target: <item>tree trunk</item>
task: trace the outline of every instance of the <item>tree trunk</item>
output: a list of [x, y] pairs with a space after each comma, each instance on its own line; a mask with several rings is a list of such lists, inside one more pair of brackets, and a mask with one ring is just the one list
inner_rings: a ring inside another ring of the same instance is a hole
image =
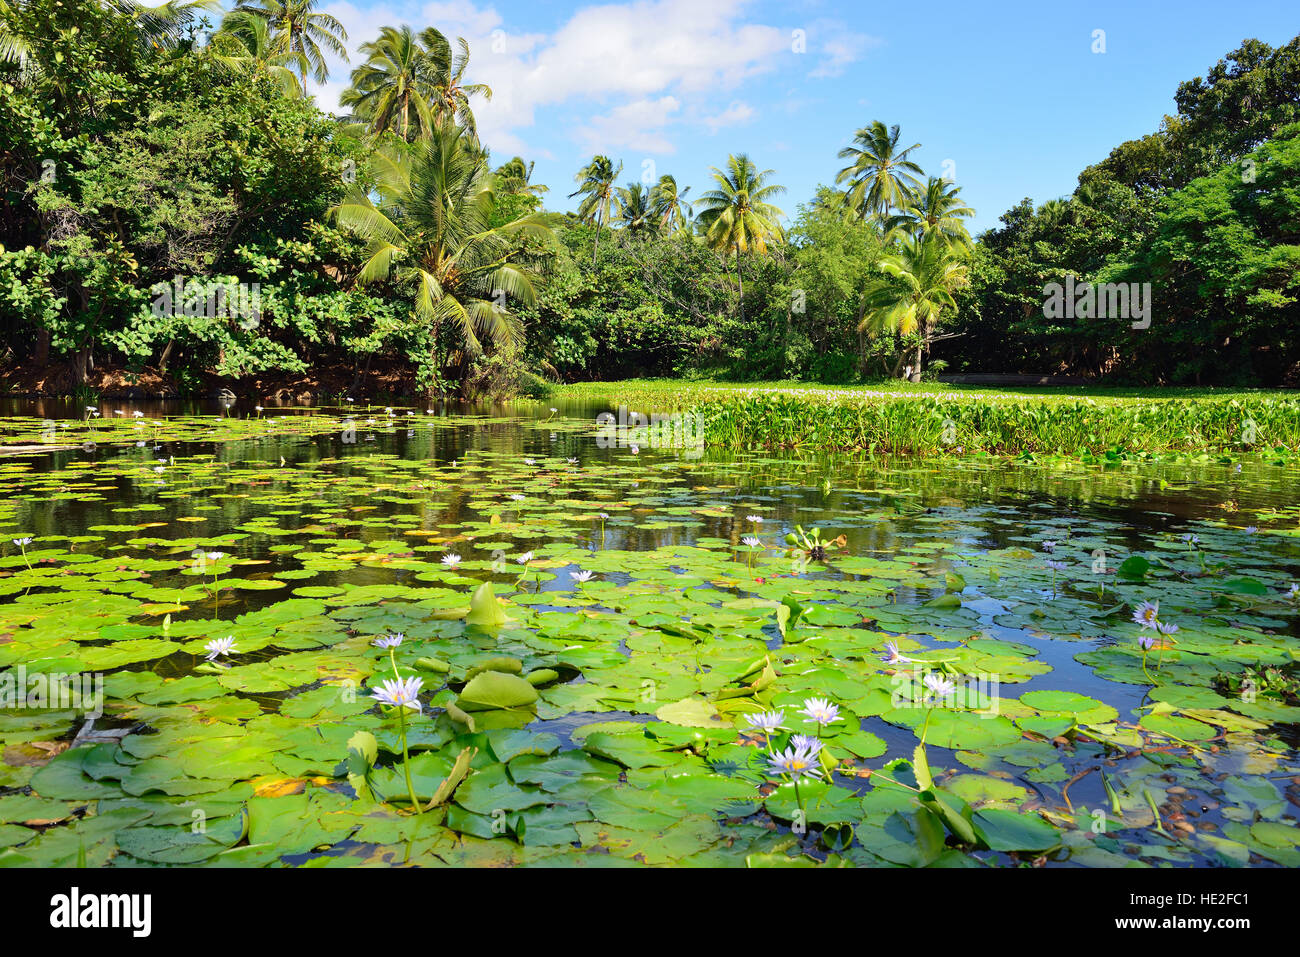
[[34, 364], [38, 366], [42, 366], [48, 363], [51, 343], [51, 337], [48, 329], [42, 328], [37, 332], [36, 346], [33, 358]]
[[175, 346], [174, 338], [169, 340], [159, 358], [158, 369], [160, 375], [166, 375], [167, 367]]
[[437, 330], [436, 325], [432, 332], [431, 352], [430, 357], [431, 377], [428, 389], [428, 397], [431, 402], [437, 397], [438, 373], [438, 343]]
[[85, 346], [77, 350], [74, 354], [72, 361], [72, 371], [75, 384], [79, 386], [85, 385], [88, 379], [89, 371], [88, 367], [90, 352], [89, 347]]
[[737, 269], [739, 289], [739, 318], [742, 323], [744, 319], [743, 304], [743, 273], [739, 247], [736, 251]]

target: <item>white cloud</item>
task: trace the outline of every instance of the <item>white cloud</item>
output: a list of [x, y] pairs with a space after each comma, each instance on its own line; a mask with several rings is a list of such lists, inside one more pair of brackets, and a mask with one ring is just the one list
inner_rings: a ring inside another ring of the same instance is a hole
[[820, 50], [821, 58], [817, 65], [808, 75], [813, 78], [828, 78], [842, 75], [848, 65], [859, 59], [867, 50], [880, 45], [879, 38], [853, 31], [840, 21], [818, 21], [810, 27], [816, 49]]
[[424, 23], [435, 26], [447, 35], [471, 34], [475, 36], [487, 35], [502, 25], [503, 19], [492, 6], [480, 10], [469, 0], [449, 0], [449, 2], [431, 2], [424, 5], [421, 11]]
[[726, 109], [715, 115], [702, 117], [702, 121], [709, 129], [711, 133], [715, 133], [722, 128], [747, 122], [755, 116], [755, 110], [746, 103], [739, 101], [733, 101]]
[[651, 153], [673, 153], [675, 148], [663, 131], [682, 104], [674, 96], [664, 96], [657, 99], [642, 99], [618, 107], [606, 114], [594, 117], [588, 125], [579, 128], [577, 133], [594, 152], [612, 152], [619, 147]]
[[[422, 4], [390, 0], [362, 10], [349, 0], [336, 0], [321, 9], [342, 21], [350, 33], [349, 48], [374, 37], [383, 24], [434, 25], [450, 36], [465, 35], [472, 54], [467, 80], [491, 85], [494, 95], [491, 103], [480, 101], [474, 107], [483, 140], [496, 152], [521, 152], [527, 149], [521, 138], [536, 121], [536, 110], [571, 103], [599, 104], [607, 110], [571, 132], [589, 142], [659, 153], [673, 152], [671, 129], [713, 103], [719, 92], [738, 88], [745, 80], [791, 65], [790, 30], [743, 21], [746, 0], [642, 0], [581, 8], [551, 34], [515, 32], [492, 5], [479, 6], [471, 0], [446, 0]], [[351, 66], [330, 61], [330, 82], [313, 91], [323, 109], [337, 109], [338, 96], [347, 86]], [[743, 103], [734, 103], [717, 115], [703, 120], [712, 130], [747, 120], [754, 111]], [[847, 53], [827, 53], [833, 61]]]

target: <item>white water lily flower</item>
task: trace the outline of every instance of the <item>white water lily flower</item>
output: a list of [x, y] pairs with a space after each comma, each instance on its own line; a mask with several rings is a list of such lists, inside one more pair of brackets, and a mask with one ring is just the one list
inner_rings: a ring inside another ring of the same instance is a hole
[[33, 539], [30, 537], [24, 537], [22, 538], [17, 538], [12, 540], [14, 545], [16, 545], [22, 548], [32, 543]]
[[136, 410], [132, 412], [133, 417], [138, 419], [144, 417], [144, 412]]
[[885, 647], [885, 654], [883, 658], [884, 663], [893, 664], [903, 662], [912, 662], [914, 659], [900, 654], [897, 643], [893, 641], [887, 641]]
[[423, 679], [417, 676], [411, 676], [404, 679], [389, 679], [382, 681], [380, 688], [372, 689], [373, 696], [381, 703], [393, 707], [403, 707], [422, 713], [422, 706], [418, 699], [418, 695], [422, 687]]
[[523, 464], [531, 467], [535, 465], [535, 460], [531, 458], [523, 458]]
[[750, 729], [769, 734], [783, 728], [784, 711], [767, 711], [756, 714], [745, 715], [745, 719]]
[[822, 777], [823, 772], [816, 755], [802, 749], [792, 747], [780, 754], [770, 756], [768, 760], [771, 768], [779, 774], [788, 775], [796, 781], [803, 777]]
[[404, 633], [394, 633], [377, 638], [372, 641], [372, 645], [381, 648], [387, 649], [394, 648], [402, 644], [404, 637]]
[[752, 536], [747, 536], [742, 539], [742, 543], [751, 548], [758, 548], [762, 546], [762, 542], [759, 538]]
[[210, 661], [214, 660], [219, 656], [227, 656], [237, 650], [235, 646], [235, 639], [231, 635], [224, 638], [218, 638], [210, 641], [203, 647], [210, 653], [205, 657]]
[[461, 561], [461, 556], [455, 553], [450, 553], [443, 556], [440, 562], [445, 566], [453, 568], [457, 566]]
[[839, 715], [839, 708], [828, 699], [812, 697], [805, 700], [804, 706], [799, 712], [818, 725], [823, 726], [839, 722], [843, 720]]
[[798, 750], [804, 751], [810, 755], [815, 757], [820, 753], [824, 746], [823, 742], [815, 736], [803, 735], [793, 735], [789, 742]]
[[514, 493], [510, 495], [510, 499], [514, 501], [522, 501], [526, 500], [527, 496], [523, 494], [518, 493]]
[[955, 692], [956, 688], [955, 683], [936, 672], [932, 672], [927, 674], [923, 680], [925, 685], [932, 693], [938, 697], [947, 697]]
[[586, 570], [580, 570], [578, 571], [569, 573], [571, 578], [578, 584], [583, 584], [591, 580], [593, 576], [593, 572]]
[[533, 559], [534, 555], [533, 551], [529, 550], [517, 557], [516, 562], [520, 564], [528, 564]]
[[227, 553], [216, 551], [206, 552], [206, 558], [211, 561], [218, 561], [228, 556]]
[[761, 516], [755, 515], [747, 515], [745, 520], [755, 524], [762, 524], [764, 520]]
[[1143, 601], [1133, 613], [1132, 620], [1144, 628], [1155, 629], [1158, 622], [1159, 602]]

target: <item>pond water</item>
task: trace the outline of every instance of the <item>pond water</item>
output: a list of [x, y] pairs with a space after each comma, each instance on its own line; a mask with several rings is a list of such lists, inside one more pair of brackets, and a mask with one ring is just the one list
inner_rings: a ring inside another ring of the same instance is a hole
[[[185, 407], [107, 402], [91, 420], [64, 404], [0, 406], [4, 444], [51, 447], [0, 458], [0, 738], [0, 864], [17, 865], [704, 864], [966, 865], [1300, 864], [1300, 702], [1296, 701], [1298, 529], [1294, 470], [1261, 462], [1044, 466], [989, 459], [874, 462], [772, 455], [721, 455], [599, 442], [595, 406], [523, 403], [488, 409], [223, 410], [216, 402]], [[767, 759], [791, 747], [790, 733], [819, 737], [821, 776], [792, 781]], [[401, 721], [371, 693], [397, 671], [421, 679], [420, 709]], [[825, 726], [804, 715], [808, 698], [827, 698], [839, 713]], [[80, 676], [82, 701], [54, 695], [61, 675]], [[782, 717], [770, 740], [747, 719], [773, 710]], [[1132, 619], [1145, 600], [1168, 635]], [[390, 653], [372, 642], [395, 633], [404, 638]]]

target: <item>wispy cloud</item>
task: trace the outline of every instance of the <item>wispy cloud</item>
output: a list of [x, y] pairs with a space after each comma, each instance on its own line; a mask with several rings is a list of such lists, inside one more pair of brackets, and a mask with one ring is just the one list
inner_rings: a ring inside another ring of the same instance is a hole
[[[569, 133], [583, 142], [659, 153], [673, 152], [674, 140], [692, 117], [701, 117], [710, 131], [748, 120], [753, 110], [739, 101], [716, 113], [718, 92], [733, 91], [752, 78], [794, 65], [789, 29], [745, 21], [746, 0], [646, 0], [581, 8], [549, 34], [517, 29], [490, 4], [480, 6], [471, 0], [444, 0], [427, 4], [390, 2], [361, 9], [350, 0], [337, 0], [321, 9], [339, 18], [348, 30], [350, 49], [376, 36], [382, 24], [434, 25], [450, 36], [465, 35], [473, 54], [467, 79], [492, 86], [493, 100], [474, 105], [481, 136], [493, 150], [517, 152], [526, 148], [523, 139], [536, 124], [538, 110], [579, 103], [600, 110], [593, 119], [575, 122]], [[322, 108], [336, 110], [339, 96], [347, 86], [351, 66], [331, 60], [331, 80], [314, 91]]]

